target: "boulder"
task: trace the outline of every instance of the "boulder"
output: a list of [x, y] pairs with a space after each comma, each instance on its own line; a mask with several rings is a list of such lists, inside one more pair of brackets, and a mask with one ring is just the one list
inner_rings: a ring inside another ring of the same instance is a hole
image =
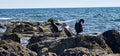
[[43, 52], [41, 51], [44, 47], [48, 48], [49, 52], [51, 52], [59, 54], [63, 52], [64, 50], [64, 49], [68, 48], [75, 47], [75, 41], [73, 37], [73, 39], [71, 38], [63, 39], [65, 38], [61, 38], [59, 39], [52, 39], [54, 40], [50, 39], [52, 40], [47, 40], [41, 41], [34, 43], [28, 45], [27, 47], [33, 51], [37, 52], [38, 53]]
[[[91, 50], [89, 51], [95, 55], [99, 55], [108, 54], [113, 53], [111, 49], [106, 43], [104, 39], [102, 37], [104, 36], [101, 35], [95, 36], [80, 34], [82, 35], [78, 35], [76, 39], [77, 43], [78, 48], [79, 47], [83, 47], [89, 49], [87, 50]], [[103, 53], [104, 54], [102, 54], [102, 53]]]
[[116, 30], [109, 30], [107, 31], [102, 34], [104, 39], [105, 39], [105, 41], [112, 50], [114, 53], [120, 53], [120, 32], [119, 32]]
[[108, 54], [110, 55], [106, 55], [109, 56], [120, 56], [120, 54]]
[[15, 26], [12, 30], [13, 34], [14, 32], [21, 33], [24, 31], [23, 27], [24, 29], [24, 24], [19, 24], [21, 25], [15, 25]]
[[11, 40], [3, 40], [1, 41], [0, 42], [0, 56], [36, 56], [38, 55], [34, 52], [22, 46], [18, 43]]
[[76, 48], [65, 49], [63, 54], [60, 56], [89, 56], [90, 54], [89, 50], [87, 48], [81, 47], [74, 47]]
[[[86, 56], [100, 56], [98, 55], [102, 56], [115, 55], [118, 55], [113, 53], [120, 53], [120, 34], [119, 32], [115, 30], [111, 30], [107, 31], [100, 35], [94, 35], [80, 34], [76, 36], [68, 38], [66, 37], [65, 33], [61, 30], [61, 28], [60, 29], [61, 31], [57, 32], [59, 33], [52, 33], [50, 29], [50, 22], [51, 20], [55, 21], [55, 24], [60, 27], [62, 26], [61, 25], [57, 20], [53, 19], [49, 19], [48, 22], [35, 23], [23, 22], [21, 24], [17, 23], [19, 24], [14, 24], [9, 26], [8, 24], [7, 28], [8, 28], [6, 32], [4, 34], [2, 38], [5, 42], [5, 43], [9, 42], [13, 44], [15, 47], [12, 49], [17, 49], [16, 45], [13, 42], [14, 41], [18, 42], [20, 43], [20, 38], [23, 37], [31, 37], [30, 41], [29, 39], [29, 44], [27, 46], [30, 50], [35, 51], [38, 55], [39, 56], [66, 56], [64, 55], [69, 56], [79, 56], [77, 55]], [[11, 49], [8, 52], [8, 48], [7, 48], [3, 46], [4, 47], [0, 48], [1, 52], [0, 50], [0, 54], [1, 56], [5, 54], [6, 54], [6, 56], [12, 55], [13, 56], [18, 55], [22, 56], [21, 55], [25, 54], [26, 56], [30, 54], [23, 53], [23, 51], [19, 51], [21, 52], [20, 55], [18, 50], [16, 51], [19, 53], [14, 52], [10, 52], [11, 50], [13, 51], [15, 51]], [[9, 39], [13, 40], [13, 41], [9, 41], [7, 40]], [[23, 49], [25, 48], [19, 47], [18, 48], [19, 50], [19, 48]], [[27, 51], [29, 51], [24, 50], [28, 53]], [[11, 45], [10, 47], [8, 46], [10, 48], [11, 48]], [[12, 27], [13, 26], [15, 27]], [[31, 55], [32, 56], [32, 53]]]
[[34, 35], [33, 35], [29, 41], [29, 45], [30, 44], [34, 43], [44, 40], [44, 37], [39, 35], [40, 36]]
[[104, 49], [108, 51], [109, 53], [109, 50], [111, 54], [112, 51], [109, 47], [105, 42], [105, 41], [102, 37], [102, 35], [95, 36], [80, 34], [82, 35], [77, 36], [76, 40], [77, 42], [77, 46], [84, 47], [90, 49], [97, 49], [95, 48], [100, 49]]
[[30, 44], [43, 41], [45, 40], [49, 40], [58, 39], [64, 37], [62, 38], [66, 38], [64, 34], [65, 33], [60, 32], [62, 33], [58, 33], [54, 34], [55, 35], [58, 37], [53, 37], [53, 34], [54, 33], [48, 32], [44, 32], [46, 33], [34, 34], [29, 41], [29, 45]]
[[[98, 36], [82, 35], [84, 34], [80, 35], [76, 37], [72, 38], [74, 37], [68, 38], [57, 38], [52, 40], [51, 38], [51, 40], [47, 39], [48, 40], [34, 42], [28, 45], [27, 47], [33, 51], [37, 52], [38, 54], [42, 54], [40, 53], [45, 54], [41, 52], [43, 51], [41, 50], [45, 50], [42, 48], [46, 48], [47, 52], [51, 52], [56, 54], [57, 55], [65, 55], [63, 54], [67, 55], [66, 53], [68, 52], [68, 56], [70, 55], [70, 53], [67, 51], [72, 50], [69, 52], [72, 52], [76, 54], [77, 55], [80, 53], [79, 52], [83, 52], [81, 51], [85, 49], [84, 48], [88, 50], [89, 50], [90, 54], [93, 55], [104, 55], [108, 54], [113, 53], [110, 47], [105, 43], [104, 39], [102, 39], [102, 35]], [[84, 53], [89, 53], [87, 51]], [[81, 47], [79, 50], [79, 48], [76, 47]], [[76, 51], [74, 50], [77, 50], [78, 49], [78, 51], [74, 52]], [[82, 53], [80, 54], [83, 55]], [[78, 52], [77, 54], [76, 52], [77, 52]], [[71, 49], [72, 48], [74, 49]]]
[[97, 49], [93, 49], [91, 50], [87, 48], [81, 47], [77, 47], [73, 48], [65, 49], [63, 54], [60, 56], [105, 56], [109, 55], [105, 52], [103, 51], [105, 50]]
[[34, 29], [32, 25], [28, 24], [21, 23], [20, 25], [16, 25], [13, 29], [12, 32], [15, 33], [13, 32], [21, 33], [29, 31], [34, 31]]
[[57, 56], [56, 53], [50, 52], [49, 53], [48, 48], [42, 48], [40, 52], [39, 51], [38, 56]]
[[1, 39], [4, 40], [12, 39], [11, 40], [21, 43], [20, 42], [20, 40], [21, 34], [15, 33], [7, 33], [3, 35]]

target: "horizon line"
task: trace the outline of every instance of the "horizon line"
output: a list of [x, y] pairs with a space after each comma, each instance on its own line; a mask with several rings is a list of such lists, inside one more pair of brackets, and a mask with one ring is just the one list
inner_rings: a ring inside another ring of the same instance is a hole
[[57, 8], [113, 8], [111, 7], [115, 8], [119, 8], [120, 6], [97, 6], [99, 7], [95, 6], [97, 7], [24, 7], [12, 8], [0, 8], [1, 9], [44, 9]]

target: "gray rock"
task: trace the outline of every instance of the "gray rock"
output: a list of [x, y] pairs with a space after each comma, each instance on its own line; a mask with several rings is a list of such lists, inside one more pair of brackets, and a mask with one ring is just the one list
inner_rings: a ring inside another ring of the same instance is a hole
[[104, 39], [105, 39], [105, 41], [112, 50], [114, 53], [120, 53], [120, 33], [116, 30], [109, 30], [107, 31], [102, 34]]
[[18, 43], [11, 40], [3, 40], [1, 41], [0, 42], [0, 56], [36, 56], [38, 55], [34, 52], [22, 46]]
[[[95, 55], [93, 56], [100, 55], [106, 55], [112, 53], [113, 53], [110, 47], [108, 46], [107, 45], [104, 40], [103, 38], [102, 40], [102, 35], [98, 36], [83, 35], [79, 35], [78, 37], [72, 38], [61, 38], [57, 39], [59, 38], [52, 40], [46, 40], [33, 43], [29, 44], [27, 47], [32, 50], [38, 53], [38, 54], [42, 54], [40, 53], [45, 54], [41, 52], [43, 51], [42, 50], [45, 48], [47, 48], [47, 52], [44, 53], [48, 53], [49, 52], [56, 53], [56, 55], [64, 55], [62, 56], [67, 55], [69, 56], [70, 55], [80, 55], [78, 54], [83, 55], [84, 55], [83, 53], [81, 52], [85, 49], [90, 51], [89, 52], [89, 54], [88, 51], [85, 52], [83, 52], [88, 54], [85, 54], [86, 55], [90, 54], [91, 55]], [[77, 47], [81, 47], [82, 48], [77, 48]], [[72, 51], [74, 54], [71, 54]], [[70, 49], [70, 53], [69, 51]]]
[[21, 43], [20, 42], [20, 38], [21, 34], [13, 33], [5, 33], [1, 39], [4, 40], [12, 39], [11, 40]]
[[74, 47], [76, 48], [65, 49], [63, 54], [60, 56], [85, 56], [86, 54], [86, 56], [90, 55], [90, 53], [88, 49], [87, 48], [79, 47]]

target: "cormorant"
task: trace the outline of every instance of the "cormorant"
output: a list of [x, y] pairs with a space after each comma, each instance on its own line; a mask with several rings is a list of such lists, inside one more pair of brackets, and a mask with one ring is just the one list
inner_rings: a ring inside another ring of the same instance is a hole
[[53, 33], [58, 32], [59, 32], [57, 25], [54, 23], [54, 20], [51, 20], [51, 30]]
[[77, 21], [75, 24], [75, 28], [77, 35], [81, 32], [83, 31], [83, 27], [82, 26], [84, 22], [84, 19], [80, 19], [78, 23]]
[[71, 28], [64, 23], [63, 24], [63, 29], [65, 33], [68, 37], [71, 37], [73, 34]]

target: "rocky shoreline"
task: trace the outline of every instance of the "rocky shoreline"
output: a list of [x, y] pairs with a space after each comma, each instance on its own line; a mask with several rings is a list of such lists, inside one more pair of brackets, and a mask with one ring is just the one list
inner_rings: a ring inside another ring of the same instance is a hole
[[[70, 34], [73, 36], [70, 36], [66, 35], [64, 31], [60, 28], [62, 25], [62, 23], [60, 23], [56, 20], [54, 20], [56, 24], [59, 28], [58, 27], [59, 31], [55, 33], [52, 33], [50, 29], [50, 26], [51, 24], [49, 19], [48, 22], [22, 22], [18, 21], [16, 22], [12, 22], [8, 24], [3, 24], [5, 25], [0, 24], [1, 25], [6, 27], [8, 29], [3, 33], [0, 34], [4, 34], [0, 36], [1, 37], [0, 44], [0, 56], [120, 56], [120, 32], [119, 32], [116, 30], [110, 30], [106, 31], [101, 34], [93, 34], [95, 35], [83, 34], [76, 35], [73, 33]], [[22, 46], [21, 43], [21, 38], [24, 38], [22, 37], [30, 39], [27, 41], [29, 41], [27, 45], [26, 46]], [[70, 29], [69, 31], [71, 31]]]

